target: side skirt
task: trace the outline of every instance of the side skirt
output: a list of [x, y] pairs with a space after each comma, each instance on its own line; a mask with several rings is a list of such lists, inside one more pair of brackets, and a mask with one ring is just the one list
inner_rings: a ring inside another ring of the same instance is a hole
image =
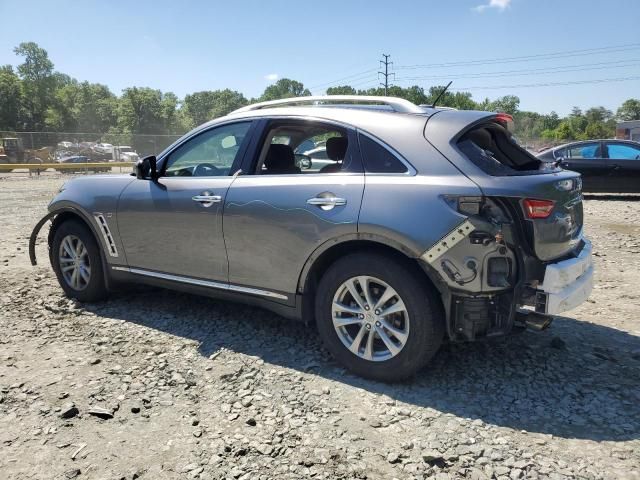
[[[166, 274], [133, 268], [117, 266], [111, 266], [110, 278], [119, 283], [140, 283], [202, 296], [255, 306], [266, 309], [286, 318], [301, 321], [302, 317], [301, 310], [302, 296], [293, 294], [291, 298], [284, 294], [228, 284]], [[291, 306], [281, 303], [285, 298], [293, 304]]]

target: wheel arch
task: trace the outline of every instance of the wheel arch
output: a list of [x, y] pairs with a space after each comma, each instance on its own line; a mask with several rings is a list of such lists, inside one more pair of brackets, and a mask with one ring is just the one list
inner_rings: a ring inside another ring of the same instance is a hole
[[415, 256], [411, 254], [410, 250], [394, 240], [370, 234], [354, 234], [332, 240], [318, 247], [311, 255], [305, 264], [298, 281], [298, 293], [301, 297], [301, 309], [302, 319], [307, 323], [314, 323], [315, 301], [314, 293], [321, 277], [331, 265], [348, 254], [364, 252], [375, 253], [392, 258], [406, 265], [420, 278], [424, 279], [439, 294], [440, 300], [444, 303], [447, 292], [442, 289], [447, 287], [436, 272], [424, 267]]
[[66, 205], [52, 211], [40, 220], [32, 232], [29, 244], [29, 254], [32, 265], [36, 265], [37, 261], [35, 251], [35, 245], [40, 229], [50, 219], [52, 223], [47, 236], [47, 243], [50, 251], [56, 230], [65, 222], [71, 220], [76, 220], [88, 228], [95, 240], [99, 248], [100, 256], [103, 269], [103, 273], [106, 285], [109, 286], [110, 280], [108, 273], [108, 263], [105, 256], [104, 247], [94, 226], [85, 213], [80, 209], [74, 206]]

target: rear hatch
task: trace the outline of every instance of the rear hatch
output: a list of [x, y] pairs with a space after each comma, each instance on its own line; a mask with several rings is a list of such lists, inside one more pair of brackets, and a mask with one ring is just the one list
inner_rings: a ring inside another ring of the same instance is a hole
[[550, 261], [568, 255], [581, 241], [583, 224], [582, 183], [578, 173], [563, 170], [545, 164], [517, 144], [509, 131], [512, 120], [508, 115], [485, 112], [455, 112], [441, 111], [430, 117], [425, 128], [425, 137], [465, 175], [477, 184], [485, 196], [498, 197], [508, 204], [512, 215], [522, 226], [530, 250], [542, 261]]

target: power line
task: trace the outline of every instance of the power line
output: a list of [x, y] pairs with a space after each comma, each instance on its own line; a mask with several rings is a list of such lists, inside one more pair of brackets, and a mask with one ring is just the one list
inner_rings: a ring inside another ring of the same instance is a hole
[[454, 88], [454, 90], [459, 91], [477, 90], [500, 89], [528, 88], [552, 86], [558, 86], [573, 85], [597, 83], [603, 83], [618, 82], [634, 80], [640, 80], [640, 76], [629, 76], [627, 77], [622, 77], [602, 79], [572, 81], [564, 82], [550, 82], [527, 84], [506, 85], [494, 86], [467, 86]]
[[610, 53], [615, 53], [619, 51], [625, 51], [634, 50], [640, 47], [640, 43], [629, 44], [587, 49], [560, 51], [540, 54], [512, 57], [507, 57], [484, 59], [451, 62], [427, 64], [403, 65], [395, 67], [399, 70], [402, 69], [441, 68], [460, 66], [464, 66], [521, 62], [539, 60], [555, 59], [576, 56], [592, 55]]
[[536, 69], [529, 69], [511, 70], [499, 72], [486, 72], [463, 74], [456, 74], [432, 76], [423, 76], [401, 77], [396, 80], [400, 82], [407, 81], [437, 79], [483, 78], [492, 78], [536, 74], [540, 75], [545, 74], [561, 73], [593, 70], [617, 68], [622, 68], [639, 65], [640, 59], [634, 59], [632, 60], [624, 60], [608, 62], [601, 62], [589, 64], [551, 67]]
[[344, 77], [340, 78], [336, 80], [326, 82], [309, 87], [307, 87], [311, 90], [316, 89], [320, 87], [331, 85], [345, 80], [351, 79], [354, 77], [359, 77], [364, 75], [365, 74], [372, 74], [370, 73], [377, 71], [377, 67], [372, 69], [366, 70], [361, 72]]
[[393, 62], [389, 62], [390, 54], [382, 54], [385, 60], [381, 60], [379, 64], [384, 65], [384, 72], [378, 71], [378, 75], [384, 75], [384, 83], [379, 84], [384, 87], [385, 95], [386, 97], [388, 93], [389, 81], [389, 76], [393, 75], [395, 80], [395, 73], [389, 73], [389, 66], [394, 64]]

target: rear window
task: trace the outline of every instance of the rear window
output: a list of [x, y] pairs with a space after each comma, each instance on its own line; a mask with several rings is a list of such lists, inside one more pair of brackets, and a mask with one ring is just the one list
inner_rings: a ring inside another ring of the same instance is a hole
[[487, 174], [494, 176], [510, 176], [549, 173], [549, 169], [537, 158], [518, 145], [509, 132], [504, 127], [492, 122], [474, 128], [464, 134], [458, 142], [458, 147], [467, 158]]
[[408, 169], [405, 164], [400, 161], [394, 154], [375, 141], [364, 135], [358, 135], [366, 173], [406, 173]]

